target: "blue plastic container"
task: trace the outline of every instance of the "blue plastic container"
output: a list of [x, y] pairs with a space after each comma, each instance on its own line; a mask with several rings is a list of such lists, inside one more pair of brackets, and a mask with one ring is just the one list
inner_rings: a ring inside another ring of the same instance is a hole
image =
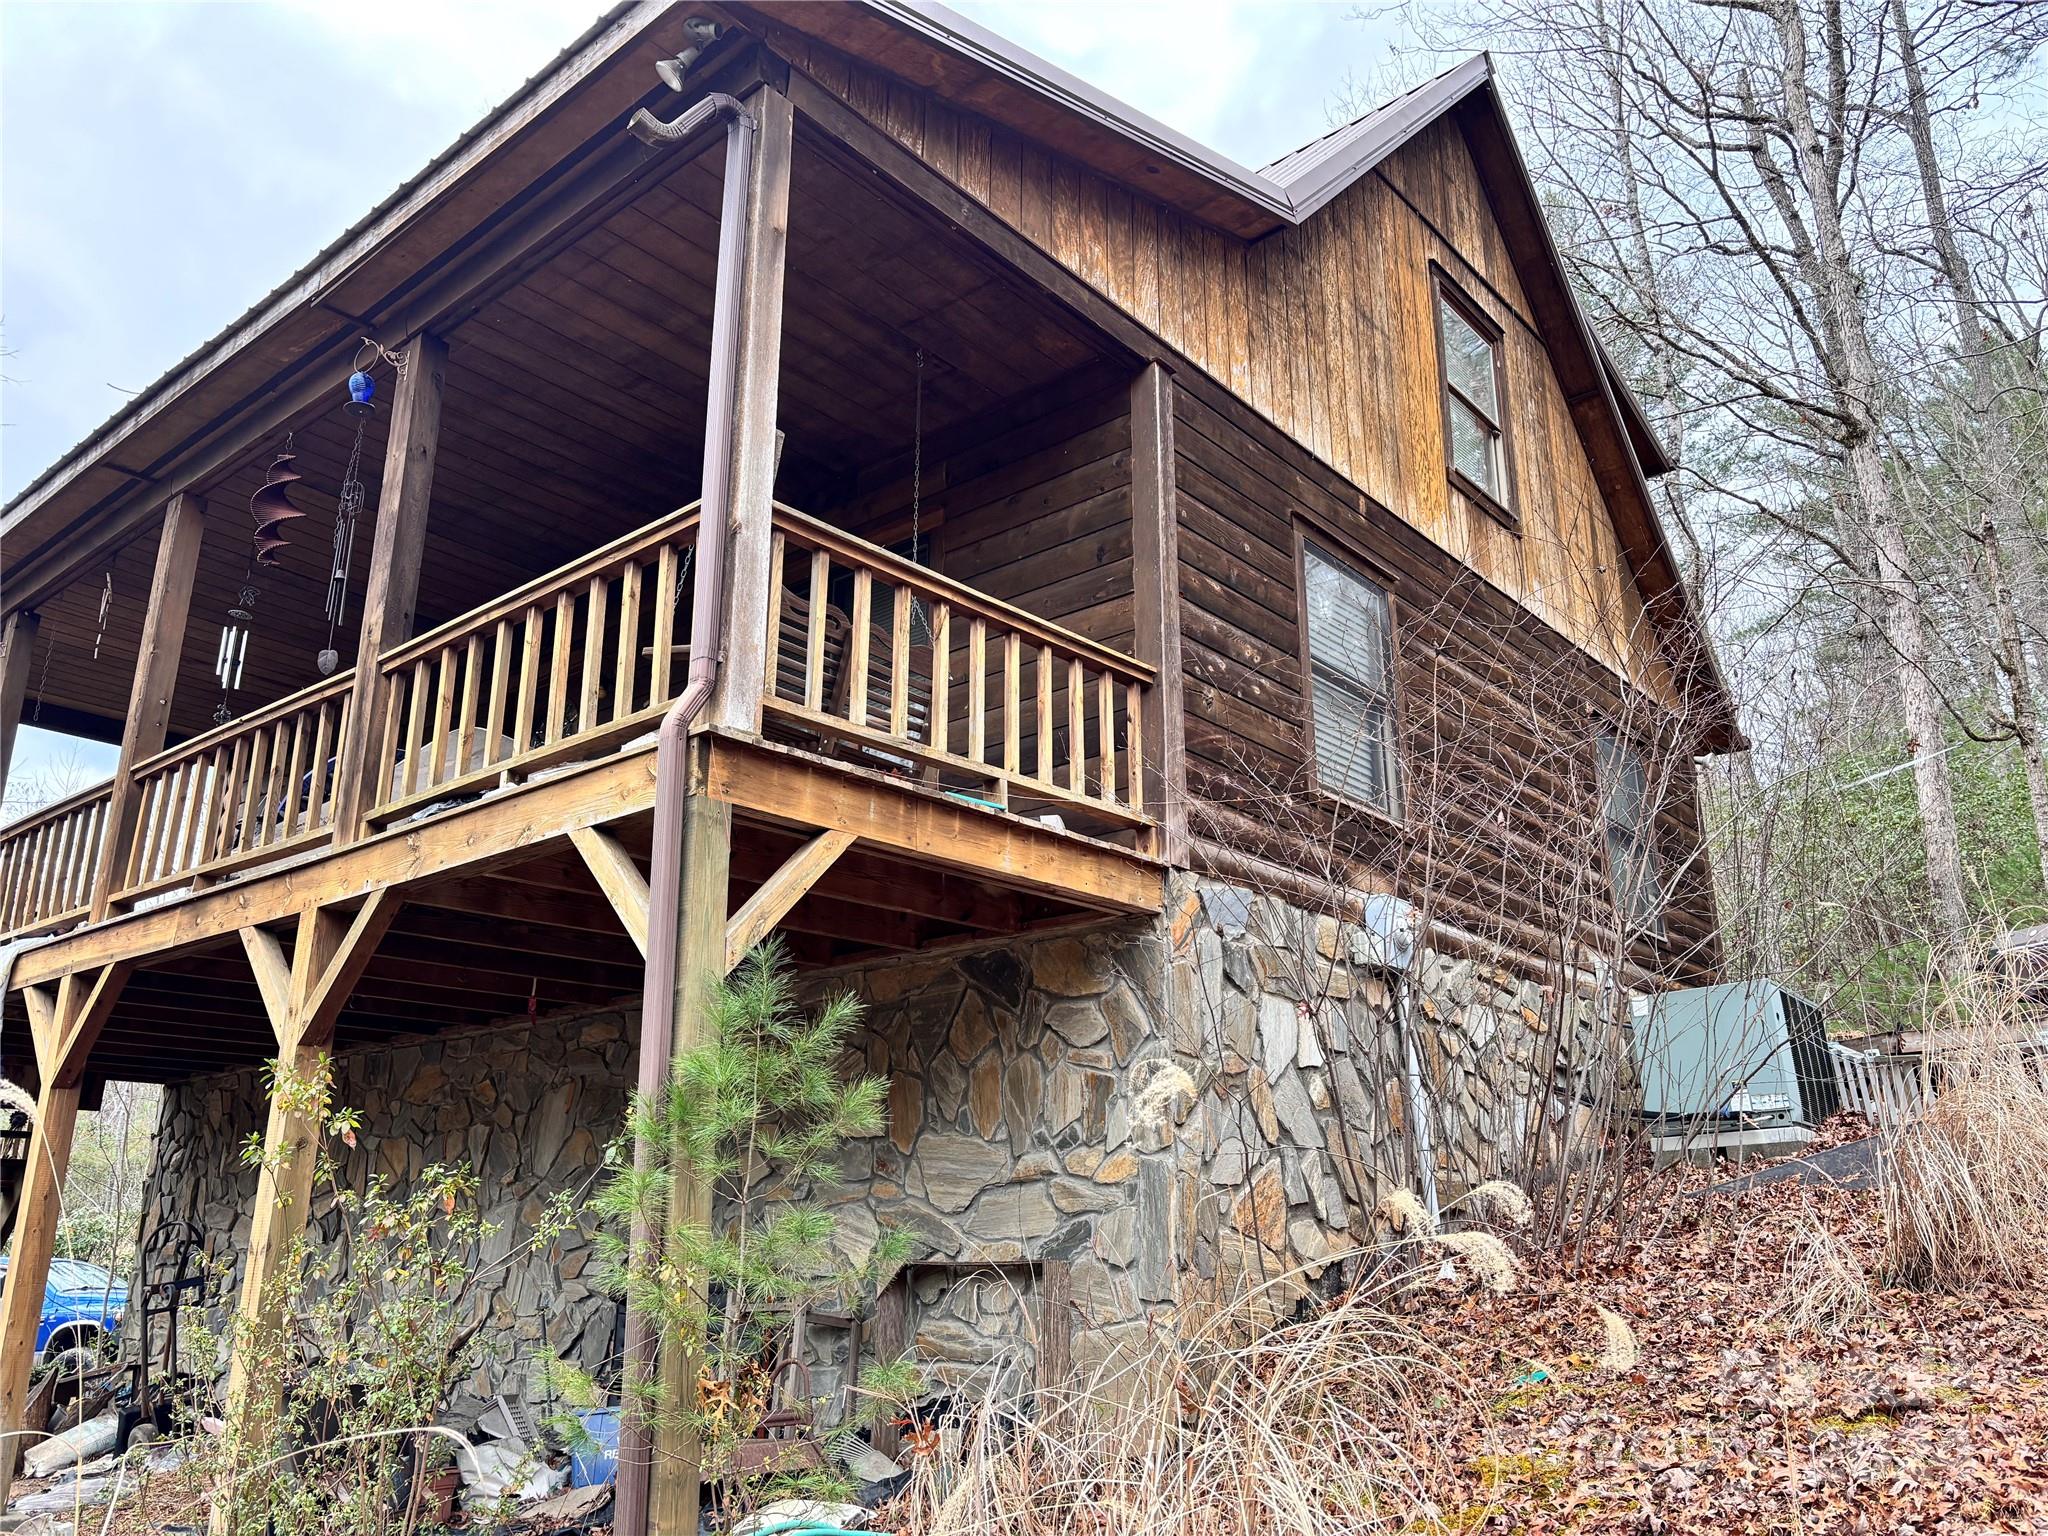
[[572, 1450], [571, 1486], [577, 1488], [609, 1485], [615, 1480], [619, 1437], [619, 1418], [617, 1409], [580, 1410], [576, 1416], [595, 1444], [592, 1448]]

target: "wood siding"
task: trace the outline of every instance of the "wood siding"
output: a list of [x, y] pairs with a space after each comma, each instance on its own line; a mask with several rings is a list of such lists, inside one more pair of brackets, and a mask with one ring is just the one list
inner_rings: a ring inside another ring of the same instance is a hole
[[[1622, 549], [1461, 132], [1449, 118], [1432, 126], [1303, 225], [1249, 244], [1172, 211], [1040, 147], [797, 35], [779, 32], [774, 44], [800, 68], [1210, 374], [1217, 381], [1438, 545], [1600, 660], [1668, 702], [1673, 696]], [[1438, 262], [1503, 329], [1512, 467], [1522, 525], [1519, 535], [1451, 489], [1446, 471], [1430, 269]]]
[[[1343, 876], [1364, 889], [1392, 889], [1429, 905], [1437, 917], [1509, 948], [1533, 954], [1560, 928], [1607, 945], [1615, 920], [1604, 872], [1593, 742], [1610, 724], [1655, 738], [1666, 721], [1662, 709], [1630, 703], [1616, 679], [1550, 628], [1219, 389], [1186, 381], [1177, 392], [1175, 431], [1189, 820], [1199, 847], [1244, 851], [1312, 876], [1335, 847]], [[1404, 809], [1398, 821], [1346, 808], [1313, 786], [1301, 660], [1297, 539], [1304, 533], [1377, 580], [1393, 596], [1397, 723]], [[1670, 894], [1663, 942], [1635, 944], [1629, 958], [1646, 976], [1703, 981], [1718, 966], [1714, 909], [1688, 756], [1660, 752], [1654, 771], [1663, 795], [1653, 835]]]
[[[1011, 413], [985, 418], [928, 447], [922, 473], [922, 559], [945, 574], [1113, 648], [1129, 650], [1133, 639], [1131, 484], [1131, 446], [1128, 388], [1122, 383], [1097, 386], [1092, 375], [1075, 381], [1085, 388], [1048, 390]], [[887, 483], [827, 515], [829, 520], [867, 537], [902, 547], [911, 532], [909, 465], [894, 462], [883, 470]]]

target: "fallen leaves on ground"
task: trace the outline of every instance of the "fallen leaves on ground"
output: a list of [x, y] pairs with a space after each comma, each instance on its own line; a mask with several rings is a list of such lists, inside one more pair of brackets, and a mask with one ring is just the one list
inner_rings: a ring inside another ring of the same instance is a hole
[[[1430, 1294], [1403, 1302], [1400, 1309], [1492, 1398], [1488, 1421], [1445, 1461], [1468, 1481], [1468, 1503], [1441, 1508], [1436, 1529], [1461, 1531], [1715, 1533], [2048, 1533], [2048, 1292], [1989, 1291], [1953, 1297], [1884, 1286], [1877, 1271], [1882, 1235], [1878, 1195], [1780, 1182], [1729, 1194], [1703, 1192], [1715, 1176], [1698, 1169], [1660, 1175], [1662, 1209], [1634, 1218], [1643, 1235], [1601, 1234], [1574, 1268], [1561, 1257], [1532, 1257], [1529, 1283], [1512, 1296]], [[1841, 1327], [1794, 1331], [1785, 1319], [1790, 1258], [1819, 1223], [1854, 1255], [1873, 1288], [1867, 1307]], [[1617, 1371], [1613, 1316], [1634, 1334], [1634, 1359]]]

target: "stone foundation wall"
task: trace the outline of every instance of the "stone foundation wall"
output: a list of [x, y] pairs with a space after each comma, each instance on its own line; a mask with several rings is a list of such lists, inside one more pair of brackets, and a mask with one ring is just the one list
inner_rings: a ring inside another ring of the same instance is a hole
[[1596, 1053], [1592, 1006], [1494, 968], [1428, 950], [1411, 958], [1372, 929], [1236, 887], [1184, 877], [1172, 891], [1166, 937], [1170, 946], [1174, 1057], [1198, 1086], [1194, 1109], [1179, 1129], [1173, 1238], [1186, 1300], [1224, 1300], [1303, 1272], [1271, 1291], [1279, 1307], [1370, 1237], [1373, 1208], [1395, 1187], [1422, 1188], [1418, 1107], [1438, 1192], [1446, 1200], [1486, 1180], [1523, 1173], [1583, 1086]]
[[[1217, 1301], [1296, 1268], [1312, 1283], [1369, 1236], [1372, 1208], [1390, 1188], [1419, 1184], [1401, 1020], [1410, 1028], [1439, 1187], [1446, 1195], [1524, 1165], [1529, 1135], [1561, 1117], [1591, 1052], [1590, 1010], [1501, 972], [1428, 952], [1401, 974], [1375, 932], [1225, 885], [1175, 876], [1165, 917], [921, 960], [897, 960], [806, 977], [813, 995], [850, 989], [868, 1005], [860, 1058], [847, 1064], [888, 1080], [888, 1122], [882, 1133], [844, 1148], [837, 1182], [789, 1192], [832, 1209], [842, 1259], [858, 1266], [886, 1226], [916, 1239], [906, 1322], [917, 1353], [956, 1386], [990, 1370], [1028, 1372], [1040, 1338], [1038, 1267], [1055, 1259], [1068, 1267], [1074, 1363], [1092, 1375], [1136, 1351], [1182, 1307]], [[553, 1191], [586, 1186], [621, 1123], [635, 1073], [632, 1013], [615, 1012], [407, 1042], [338, 1059], [336, 1098], [366, 1114], [345, 1174], [359, 1189], [374, 1169], [402, 1182], [433, 1161], [468, 1160], [480, 1171], [486, 1216], [501, 1227], [478, 1261], [498, 1265]], [[224, 1256], [241, 1253], [257, 1176], [240, 1164], [240, 1143], [264, 1122], [258, 1073], [246, 1072], [168, 1089], [148, 1207], [154, 1219], [198, 1220]], [[541, 1349], [597, 1366], [610, 1344], [614, 1305], [583, 1282], [588, 1240], [573, 1232], [551, 1253], [521, 1254], [491, 1271], [489, 1335], [507, 1362], [478, 1394], [525, 1382]], [[845, 1377], [844, 1352], [822, 1351], [814, 1390], [828, 1396]], [[331, 1241], [340, 1217], [316, 1204], [315, 1229]]]
[[[401, 1188], [429, 1164], [466, 1162], [480, 1173], [482, 1215], [497, 1228], [475, 1257], [492, 1353], [457, 1410], [474, 1409], [496, 1391], [528, 1387], [540, 1348], [595, 1369], [611, 1347], [615, 1304], [583, 1279], [591, 1254], [587, 1237], [569, 1232], [549, 1252], [514, 1251], [551, 1194], [590, 1185], [606, 1144], [621, 1129], [635, 1074], [632, 1016], [617, 1011], [576, 1018], [520, 1023], [341, 1054], [334, 1061], [334, 1103], [364, 1111], [355, 1149], [343, 1152], [342, 1181], [359, 1192], [377, 1172]], [[242, 1143], [267, 1122], [261, 1073], [253, 1069], [171, 1086], [164, 1091], [154, 1166], [144, 1198], [144, 1241], [162, 1221], [192, 1221], [200, 1227], [223, 1273], [209, 1325], [223, 1328], [239, 1286], [259, 1174], [242, 1163]], [[330, 1196], [315, 1195], [310, 1228], [324, 1242], [338, 1237], [342, 1218]]]

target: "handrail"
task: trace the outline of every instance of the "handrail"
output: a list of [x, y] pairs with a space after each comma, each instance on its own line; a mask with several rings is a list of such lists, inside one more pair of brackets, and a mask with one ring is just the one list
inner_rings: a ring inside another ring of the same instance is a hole
[[95, 799], [110, 795], [114, 781], [111, 774], [108, 778], [30, 812], [18, 819], [0, 826], [0, 844], [4, 844], [51, 820], [57, 819]]
[[347, 694], [354, 686], [355, 668], [350, 668], [302, 688], [278, 700], [245, 713], [164, 750], [135, 764], [132, 773], [138, 778], [197, 754], [238, 734], [254, 730], [326, 697]]
[[775, 506], [776, 521], [800, 530], [803, 538], [900, 583], [922, 588], [927, 595], [944, 599], [1001, 620], [1009, 626], [1043, 644], [1053, 644], [1132, 681], [1148, 682], [1155, 676], [1156, 667], [1033, 614], [1014, 605], [778, 502]]
[[549, 595], [568, 583], [589, 577], [602, 567], [655, 546], [696, 523], [702, 503], [694, 500], [663, 518], [628, 533], [578, 559], [535, 578], [477, 608], [451, 618], [436, 627], [384, 651], [378, 661], [387, 672], [436, 648], [449, 638], [466, 633], [491, 618], [526, 607], [536, 596]]

